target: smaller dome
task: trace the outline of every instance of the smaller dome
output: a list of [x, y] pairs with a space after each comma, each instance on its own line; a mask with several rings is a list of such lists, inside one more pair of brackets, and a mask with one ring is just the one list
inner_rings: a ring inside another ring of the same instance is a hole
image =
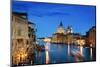
[[67, 35], [69, 33], [73, 33], [72, 28], [72, 26], [68, 26], [66, 31]]

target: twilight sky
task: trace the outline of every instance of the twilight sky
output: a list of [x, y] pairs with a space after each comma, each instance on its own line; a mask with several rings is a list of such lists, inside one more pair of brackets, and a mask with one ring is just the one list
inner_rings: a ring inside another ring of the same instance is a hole
[[66, 26], [70, 26], [68, 25], [72, 26], [73, 30], [73, 32], [83, 34], [81, 35], [85, 35], [86, 33], [91, 27], [96, 25], [96, 21], [95, 23], [96, 19], [95, 17], [96, 13], [95, 14], [96, 10], [96, 7], [94, 6], [86, 6], [80, 5], [64, 4], [53, 4], [47, 3], [31, 2], [27, 2], [17, 1], [13, 1], [12, 4], [12, 11], [15, 12], [24, 12], [28, 13], [28, 20], [31, 21], [31, 22], [36, 24], [37, 31], [36, 33], [37, 37], [45, 37], [52, 36], [53, 33], [56, 32], [58, 26], [60, 22], [62, 22], [65, 29], [68, 27]]

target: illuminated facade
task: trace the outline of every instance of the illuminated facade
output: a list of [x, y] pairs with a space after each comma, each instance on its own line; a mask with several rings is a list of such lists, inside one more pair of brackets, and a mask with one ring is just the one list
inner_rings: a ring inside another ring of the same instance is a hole
[[66, 30], [66, 42], [65, 43], [69, 44], [73, 44], [73, 34], [72, 27], [70, 26], [68, 26]]
[[71, 44], [79, 45], [83, 45], [87, 42], [85, 40], [87, 39], [83, 38], [83, 36], [78, 33], [74, 33], [72, 27], [70, 26], [68, 26], [66, 30], [64, 28], [62, 23], [61, 22], [57, 29], [57, 32], [53, 34], [52, 38], [51, 39], [51, 43], [58, 43]]
[[[12, 25], [11, 23], [12, 27], [12, 34], [11, 32], [12, 38], [11, 37], [12, 41], [12, 63], [13, 65], [17, 65], [21, 64], [21, 65], [25, 64], [29, 62], [29, 52], [33, 50], [33, 42], [32, 41], [34, 37], [32, 34], [32, 27], [31, 26], [28, 22], [27, 18], [27, 14], [25, 13], [13, 13], [12, 16]], [[28, 30], [30, 30], [31, 28], [31, 31]], [[30, 38], [29, 36], [30, 33]]]
[[51, 41], [53, 43], [64, 43], [64, 37], [65, 31], [62, 23], [61, 21], [57, 29], [57, 32], [53, 34]]
[[64, 35], [65, 31], [62, 23], [61, 21], [60, 24], [57, 29], [57, 32], [55, 33], [63, 33]]
[[66, 35], [67, 34], [73, 33], [72, 27], [70, 26], [68, 26], [66, 31]]
[[74, 33], [72, 27], [70, 26], [67, 27], [67, 29], [64, 29], [62, 22], [61, 22], [58, 27], [57, 30], [57, 32], [52, 35], [51, 40], [50, 42], [52, 43], [56, 43], [60, 44], [58, 43], [71, 44], [85, 46], [96, 47], [96, 27], [94, 26], [91, 28], [89, 30], [86, 34], [87, 35], [81, 35], [78, 33]]
[[44, 38], [43, 41], [46, 42], [50, 43], [51, 41], [51, 37], [47, 37], [49, 38]]
[[53, 36], [51, 40], [52, 43], [64, 43], [64, 34], [60, 33], [57, 33], [53, 34]]
[[17, 65], [20, 63], [23, 63], [27, 57], [27, 50], [26, 50], [29, 45], [28, 42], [28, 38], [29, 40], [28, 35], [28, 23], [26, 19], [27, 19], [27, 14], [25, 14], [13, 13], [12, 18], [12, 64]]
[[65, 30], [63, 25], [62, 22], [61, 22], [57, 29], [57, 32], [53, 34], [51, 41], [53, 43], [63, 43], [72, 44], [73, 42], [73, 34], [72, 27], [70, 26], [68, 26], [67, 30]]

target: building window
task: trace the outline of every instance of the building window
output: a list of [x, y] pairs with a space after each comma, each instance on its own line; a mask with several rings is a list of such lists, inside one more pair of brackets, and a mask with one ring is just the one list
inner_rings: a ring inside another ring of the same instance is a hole
[[19, 44], [23, 42], [23, 40], [21, 39], [17, 39], [17, 41]]
[[21, 29], [18, 29], [18, 36], [21, 36]]
[[29, 43], [27, 39], [26, 44], [30, 44]]
[[28, 35], [29, 39], [31, 36], [29, 33]]

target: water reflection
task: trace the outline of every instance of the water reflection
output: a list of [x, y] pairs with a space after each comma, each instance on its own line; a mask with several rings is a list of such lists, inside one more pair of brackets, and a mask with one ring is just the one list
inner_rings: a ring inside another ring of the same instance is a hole
[[68, 43], [68, 58], [69, 56], [68, 60], [70, 60], [70, 45]]
[[76, 56], [77, 56], [76, 59], [77, 62], [82, 61], [83, 61], [84, 58], [83, 53], [83, 46], [80, 46], [80, 51], [79, 52], [75, 52], [77, 53]]
[[83, 46], [80, 46], [80, 52], [83, 57]]
[[49, 51], [47, 51], [51, 48], [49, 46], [50, 44], [51, 43], [46, 43], [45, 48], [45, 53], [46, 61], [45, 61], [47, 65], [49, 62]]
[[68, 45], [68, 56], [70, 56], [70, 45]]
[[81, 46], [70, 45], [62, 44], [56, 44], [46, 43], [44, 44], [45, 48], [45, 51], [39, 52], [36, 54], [36, 60], [35, 64], [47, 64], [51, 63], [49, 64], [54, 63], [59, 63], [72, 62], [87, 61], [91, 61], [92, 58], [92, 61], [94, 56], [93, 56], [95, 53], [96, 52], [92, 50], [95, 50], [93, 48], [89, 48], [88, 46], [88, 48]]
[[92, 48], [90, 48], [90, 57], [92, 61]]

